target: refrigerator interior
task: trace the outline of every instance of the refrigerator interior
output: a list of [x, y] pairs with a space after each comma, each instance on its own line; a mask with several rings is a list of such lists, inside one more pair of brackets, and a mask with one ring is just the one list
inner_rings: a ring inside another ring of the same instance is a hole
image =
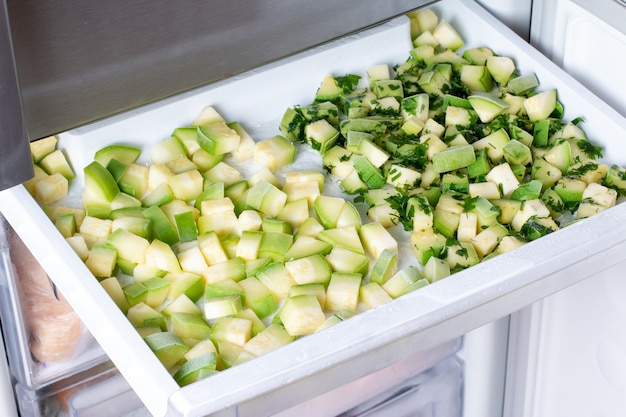
[[[566, 415], [597, 416], [621, 416], [626, 406], [623, 394], [626, 389], [626, 335], [623, 324], [626, 317], [623, 300], [626, 289], [624, 285], [624, 261], [610, 267], [598, 264], [596, 273], [589, 279], [576, 284], [536, 303], [513, 315], [511, 319], [510, 348], [506, 387], [505, 416]], [[622, 114], [626, 113], [625, 89], [621, 73], [626, 63], [626, 7], [623, 2], [608, 0], [589, 2], [573, 0], [546, 1], [534, 0], [531, 33], [531, 42], [579, 81]]]
[[[624, 266], [623, 261], [596, 274], [593, 267], [589, 267], [581, 274], [598, 275], [581, 282], [519, 313], [514, 314], [511, 319], [512, 333], [511, 343], [506, 343], [509, 324], [507, 317], [470, 332], [465, 336], [460, 356], [467, 359], [464, 377], [464, 395], [466, 416], [496, 415], [505, 399], [520, 398], [519, 396], [501, 395], [496, 388], [504, 387], [502, 371], [507, 347], [511, 347], [507, 375], [509, 379], [513, 369], [520, 370], [516, 375], [529, 376], [521, 371], [525, 359], [536, 365], [527, 368], [533, 379], [519, 381], [514, 384], [507, 380], [507, 390], [514, 385], [518, 388], [525, 386], [527, 398], [533, 398], [532, 406], [526, 405], [529, 414], [515, 414], [522, 408], [516, 408], [514, 415], [538, 415], [537, 410], [550, 409], [554, 415], [562, 413], [564, 409], [558, 401], [567, 399], [567, 391], [564, 387], [553, 396], [537, 394], [558, 386], [561, 379], [550, 379], [557, 375], [561, 375], [573, 366], [580, 364], [580, 355], [595, 356], [598, 366], [579, 370], [586, 373], [579, 378], [592, 376], [603, 378], [609, 387], [596, 386], [608, 395], [607, 407], [623, 405], [616, 396], [609, 395], [624, 387], [624, 378], [615, 369], [614, 364], [623, 364], [624, 341], [616, 330], [619, 318], [624, 318], [624, 311], [614, 298], [618, 291], [624, 291], [624, 286], [614, 280]], [[553, 339], [563, 320], [572, 320], [576, 313], [581, 315], [576, 322], [580, 327], [574, 326], [570, 337], [582, 328], [584, 334], [597, 334], [599, 339], [589, 338], [589, 347], [575, 338], [571, 340], [581, 348], [570, 356], [559, 355], [558, 345]], [[617, 320], [605, 322], [606, 326], [599, 326], [588, 320], [591, 316], [579, 308], [582, 299], [590, 291], [599, 295], [598, 302], [604, 304], [606, 315]], [[612, 264], [611, 257], [620, 251], [609, 247], [607, 255], [598, 256], [598, 263]], [[485, 380], [491, 381], [487, 385], [494, 388], [496, 392], [485, 393], [485, 389], [477, 389], [478, 385], [485, 384]], [[465, 328], [472, 331], [478, 323], [487, 322], [486, 315]], [[494, 308], [496, 319], [508, 311], [506, 307]], [[548, 284], [547, 294], [560, 288], [563, 283], [552, 287]], [[547, 357], [537, 358], [533, 349], [539, 347], [538, 353]], [[544, 381], [546, 385], [541, 392], [538, 381]], [[485, 369], [491, 369], [491, 373], [485, 374]], [[605, 412], [609, 415], [608, 409], [595, 412]], [[472, 357], [471, 366], [466, 366]], [[598, 398], [590, 394], [589, 399]], [[573, 55], [582, 53], [576, 50]], [[565, 276], [561, 282], [568, 281]], [[577, 62], [580, 57], [571, 62]], [[476, 389], [475, 395], [471, 392]]]

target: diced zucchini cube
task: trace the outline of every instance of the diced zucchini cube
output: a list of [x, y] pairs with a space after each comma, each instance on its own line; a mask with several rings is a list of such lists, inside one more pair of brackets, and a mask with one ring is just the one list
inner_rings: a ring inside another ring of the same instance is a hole
[[[301, 284], [320, 283], [325, 285], [328, 283], [332, 271], [331, 266], [324, 255], [317, 253], [284, 262], [284, 267], [293, 281], [292, 284]], [[284, 288], [288, 291], [288, 288]]]
[[254, 161], [267, 168], [273, 172], [290, 164], [295, 160], [296, 149], [292, 141], [280, 135], [272, 136], [274, 137], [257, 142], [255, 146], [253, 155]]
[[286, 298], [283, 306], [280, 311], [280, 319], [289, 335], [294, 336], [300, 336], [313, 333], [327, 319], [315, 295], [307, 294], [302, 294]]
[[428, 285], [428, 280], [423, 277], [419, 269], [413, 266], [409, 266], [399, 271], [382, 285], [383, 289], [388, 293], [391, 298], [396, 298], [413, 291], [426, 285]]
[[290, 288], [297, 283], [286, 264], [281, 262], [273, 262], [260, 270], [255, 274], [256, 278], [272, 292], [276, 297], [276, 298], [281, 300], [287, 298], [290, 292]]
[[262, 319], [267, 317], [274, 313], [278, 308], [278, 304], [273, 293], [255, 277], [248, 277], [238, 282], [244, 291], [244, 295], [245, 305], [251, 309]]
[[283, 325], [272, 323], [271, 324], [251, 338], [244, 346], [244, 350], [255, 356], [260, 356], [274, 350], [291, 342], [294, 340], [294, 336], [290, 335], [286, 330]]

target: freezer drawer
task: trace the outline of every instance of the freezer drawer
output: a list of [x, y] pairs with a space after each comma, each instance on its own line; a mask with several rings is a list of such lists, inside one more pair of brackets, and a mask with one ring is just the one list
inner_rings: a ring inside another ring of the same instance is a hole
[[[626, 206], [621, 205], [445, 279], [265, 355], [180, 389], [116, 306], [90, 274], [23, 186], [1, 192], [0, 209], [49, 273], [138, 395], [155, 415], [179, 415], [252, 416], [271, 415], [451, 340], [478, 326], [492, 321], [591, 275], [600, 264], [608, 268], [624, 259]], [[280, 118], [288, 106], [311, 101], [309, 80], [320, 80], [328, 73], [350, 73], [383, 62], [392, 64], [404, 61], [412, 45], [408, 37], [408, 19], [399, 18], [357, 35], [337, 41], [295, 57], [177, 97], [59, 135], [60, 143], [76, 166], [85, 166], [96, 150], [115, 140], [144, 146], [170, 134], [172, 128], [189, 124], [198, 111], [208, 104], [215, 104], [228, 120], [243, 120], [255, 137], [264, 138], [276, 134]], [[445, 0], [432, 6], [440, 16], [448, 20], [463, 33], [468, 45], [488, 44], [493, 49], [514, 58], [522, 72], [535, 72], [544, 87], [557, 87], [568, 120], [584, 114], [587, 135], [603, 145], [605, 154], [613, 163], [625, 165], [626, 157], [620, 137], [624, 131], [624, 119], [472, 1]], [[302, 169], [314, 169], [320, 165], [305, 157], [296, 162]], [[402, 251], [410, 251], [410, 244], [404, 239]], [[80, 179], [74, 183], [80, 189]]]

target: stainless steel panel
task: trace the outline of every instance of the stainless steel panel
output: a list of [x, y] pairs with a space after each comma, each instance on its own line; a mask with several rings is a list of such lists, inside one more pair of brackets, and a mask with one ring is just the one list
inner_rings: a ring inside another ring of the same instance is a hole
[[270, 0], [256, 1], [234, 0], [196, 0], [181, 2], [162, 0], [111, 1], [103, 2], [80, 0], [7, 0], [13, 31], [16, 58], [19, 71], [28, 136], [31, 140], [59, 132], [184, 91], [238, 73], [330, 40], [418, 7], [431, 0], [346, 0], [342, 1], [324, 0]]
[[14, 59], [10, 29], [8, 21], [6, 3], [1, 0], [0, 5], [0, 145], [2, 149], [0, 156], [0, 190], [8, 188], [24, 181], [33, 176], [33, 170], [29, 148], [22, 116], [22, 106]]

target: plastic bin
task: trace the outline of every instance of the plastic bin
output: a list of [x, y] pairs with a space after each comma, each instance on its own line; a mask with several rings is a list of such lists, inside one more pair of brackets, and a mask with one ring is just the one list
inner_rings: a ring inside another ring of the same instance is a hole
[[99, 364], [109, 361], [108, 356], [100, 347], [68, 303], [63, 300], [53, 284], [12, 229], [0, 214], [0, 245], [1, 250], [0, 277], [0, 313], [2, 317], [2, 329], [4, 334], [11, 373], [18, 382], [30, 389], [37, 389], [66, 378]]

